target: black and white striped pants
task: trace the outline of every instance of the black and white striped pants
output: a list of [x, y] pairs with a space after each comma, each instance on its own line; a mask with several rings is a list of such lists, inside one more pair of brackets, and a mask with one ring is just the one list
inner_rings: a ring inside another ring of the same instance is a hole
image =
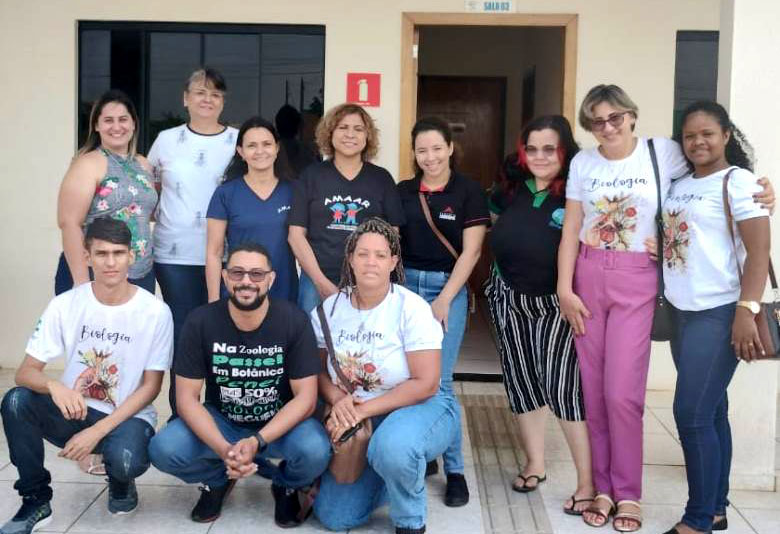
[[561, 314], [558, 298], [555, 294], [534, 297], [521, 294], [511, 288], [494, 269], [485, 291], [493, 324], [496, 331], [504, 378], [504, 383], [512, 412], [527, 413], [547, 405], [558, 418], [567, 421], [581, 421], [585, 419], [578, 362], [575, 351], [572, 330]]

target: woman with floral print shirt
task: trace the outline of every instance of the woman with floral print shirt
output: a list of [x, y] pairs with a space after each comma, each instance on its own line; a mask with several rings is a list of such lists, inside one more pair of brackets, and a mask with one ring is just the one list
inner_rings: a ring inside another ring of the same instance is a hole
[[132, 234], [131, 249], [134, 255], [134, 261], [129, 270], [130, 281], [153, 293], [155, 289], [155, 280], [152, 268], [152, 249], [150, 220], [158, 198], [151, 176], [151, 167], [143, 156], [136, 154], [138, 116], [132, 101], [122, 91], [112, 90], [102, 95], [94, 104], [91, 111], [88, 138], [71, 164], [60, 187], [58, 202], [58, 225], [62, 231], [63, 251], [59, 263], [55, 280], [55, 293], [59, 294], [90, 279], [83, 242], [83, 228], [96, 218], [108, 216], [126, 223]]

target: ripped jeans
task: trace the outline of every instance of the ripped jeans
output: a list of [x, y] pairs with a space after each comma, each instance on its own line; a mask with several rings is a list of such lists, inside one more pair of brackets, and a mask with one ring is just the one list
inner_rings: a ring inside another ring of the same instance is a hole
[[[83, 420], [66, 420], [49, 395], [37, 393], [25, 387], [15, 387], [6, 393], [0, 409], [11, 461], [18, 470], [19, 478], [13, 486], [22, 497], [33, 497], [40, 501], [50, 501], [52, 497], [51, 476], [44, 466], [44, 439], [62, 449], [70, 438], [81, 431], [92, 426], [108, 415], [89, 407], [87, 417]], [[128, 482], [143, 474], [149, 468], [148, 445], [154, 433], [153, 427], [142, 419], [131, 417], [112, 430], [98, 443], [93, 452], [102, 453], [108, 476], [120, 482]]]

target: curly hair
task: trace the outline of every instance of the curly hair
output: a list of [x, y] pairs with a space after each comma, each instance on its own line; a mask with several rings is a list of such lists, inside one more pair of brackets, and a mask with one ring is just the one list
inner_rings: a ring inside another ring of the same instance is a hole
[[[745, 135], [733, 124], [725, 108], [715, 101], [701, 100], [691, 104], [682, 112], [680, 130], [673, 139], [683, 146], [683, 138], [682, 131], [689, 116], [698, 112], [704, 113], [712, 117], [719, 125], [724, 133], [731, 133], [725, 148], [725, 159], [731, 165], [746, 169], [752, 172], [754, 163], [754, 153], [753, 148], [747, 140]], [[690, 169], [694, 171], [694, 166], [686, 154], [685, 156]]]
[[334, 156], [334, 148], [332, 142], [332, 137], [334, 132], [343, 118], [349, 115], [359, 115], [364, 123], [366, 130], [366, 145], [361, 154], [362, 161], [371, 161], [377, 155], [379, 147], [378, 141], [379, 131], [373, 119], [361, 106], [355, 104], [343, 103], [330, 109], [318, 123], [315, 132], [316, 143], [322, 155], [331, 158]]
[[344, 258], [341, 271], [340, 281], [338, 286], [339, 290], [345, 289], [349, 290], [354, 288], [356, 284], [356, 280], [351, 266], [349, 262], [351, 256], [354, 252], [359, 238], [365, 234], [371, 233], [378, 234], [387, 240], [392, 255], [397, 257], [398, 261], [395, 268], [391, 274], [391, 282], [402, 284], [406, 281], [401, 258], [401, 250], [400, 235], [392, 225], [380, 218], [376, 217], [372, 217], [363, 221], [349, 236], [346, 241]]

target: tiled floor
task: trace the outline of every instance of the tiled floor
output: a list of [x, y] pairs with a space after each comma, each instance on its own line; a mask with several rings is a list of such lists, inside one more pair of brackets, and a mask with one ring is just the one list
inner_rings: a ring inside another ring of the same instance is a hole
[[[446, 508], [441, 502], [444, 478], [440, 475], [428, 480], [429, 504], [428, 532], [454, 534], [585, 534], [594, 532], [579, 519], [562, 513], [561, 506], [575, 486], [575, 473], [564, 439], [556, 423], [551, 419], [547, 428], [547, 480], [537, 492], [521, 495], [508, 489], [523, 458], [501, 384], [457, 383], [456, 387], [461, 398], [468, 425], [464, 425], [464, 455], [472, 499], [468, 506], [457, 509]], [[48, 532], [132, 534], [189, 533], [279, 532], [272, 520], [272, 499], [268, 482], [257, 477], [241, 482], [228, 500], [222, 517], [212, 525], [192, 523], [187, 516], [197, 497], [196, 489], [152, 469], [138, 480], [141, 504], [137, 513], [113, 518], [106, 510], [106, 490], [102, 479], [84, 474], [72, 462], [57, 458], [55, 447], [47, 445], [47, 465], [54, 478], [54, 521], [44, 530]], [[648, 392], [645, 428], [644, 510], [646, 534], [664, 532], [678, 519], [687, 493], [681, 451], [674, 432], [670, 392]], [[731, 534], [780, 534], [780, 493], [732, 491], [729, 518]], [[0, 523], [13, 514], [20, 503], [12, 486], [17, 471], [9, 462], [6, 440], [0, 436]], [[385, 508], [379, 511], [366, 526], [352, 531], [359, 533], [391, 533], [392, 529]], [[314, 518], [294, 531], [303, 534], [325, 531]], [[0, 370], [0, 395], [12, 385], [12, 372]], [[157, 403], [164, 418], [165, 402], [162, 394]]]

